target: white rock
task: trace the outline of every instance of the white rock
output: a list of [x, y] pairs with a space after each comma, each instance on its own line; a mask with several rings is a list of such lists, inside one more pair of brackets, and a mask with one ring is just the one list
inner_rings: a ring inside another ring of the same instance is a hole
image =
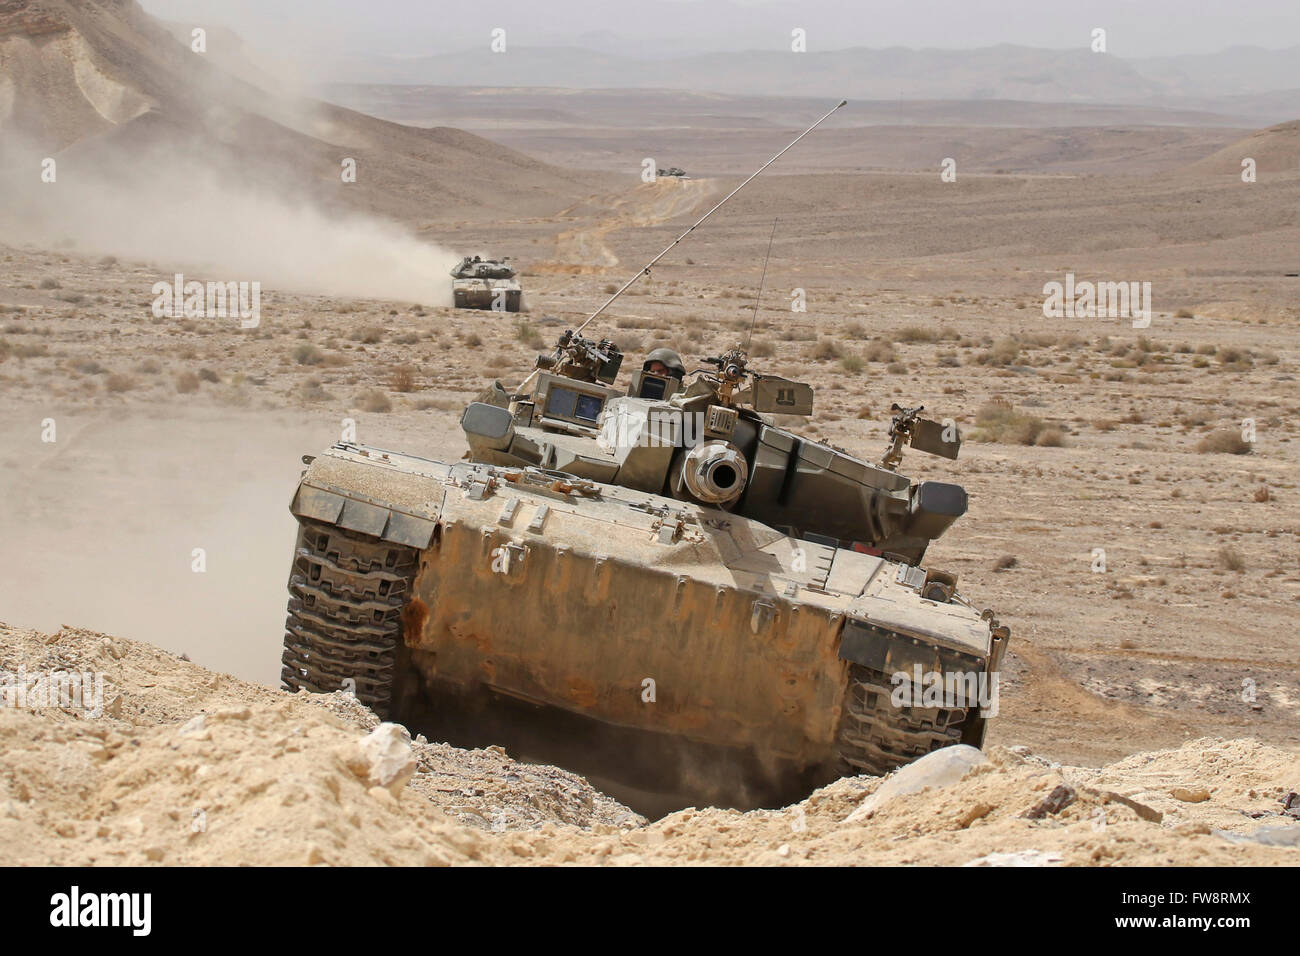
[[869, 818], [880, 806], [897, 796], [918, 792], [926, 788], [941, 789], [956, 783], [972, 768], [985, 762], [986, 758], [979, 749], [968, 745], [953, 745], [930, 753], [890, 774], [876, 791], [870, 795], [843, 821], [847, 824], [857, 823]]
[[396, 797], [414, 774], [417, 764], [412, 752], [412, 741], [408, 730], [399, 724], [391, 723], [382, 723], [357, 744], [361, 763], [364, 767], [366, 780], [370, 787], [383, 787]]
[[187, 722], [178, 730], [177, 735], [182, 736], [201, 735], [206, 729], [206, 718], [204, 714], [199, 714], [192, 718]]

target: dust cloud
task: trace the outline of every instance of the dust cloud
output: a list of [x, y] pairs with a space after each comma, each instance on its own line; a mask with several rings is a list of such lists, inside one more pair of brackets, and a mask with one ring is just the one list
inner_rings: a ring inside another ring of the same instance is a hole
[[[0, 428], [0, 495], [6, 503], [0, 526], [6, 544], [0, 551], [0, 594], [7, 622], [49, 630], [90, 624], [133, 636], [221, 671], [273, 686], [278, 680], [288, 576], [297, 526], [287, 508], [302, 467], [299, 455], [316, 452], [338, 437], [335, 416], [244, 409], [63, 411], [49, 409], [58, 426], [55, 443], [32, 442], [39, 409], [9, 418]], [[206, 570], [195, 571], [195, 549], [202, 549]]]
[[186, 270], [208, 280], [260, 282], [264, 288], [331, 296], [389, 300], [434, 306], [451, 305], [449, 271], [459, 259], [452, 251], [422, 240], [399, 225], [353, 213], [328, 211], [303, 198], [283, 198], [250, 185], [242, 186], [229, 172], [181, 161], [171, 165], [156, 155], [133, 160], [130, 168], [76, 156], [58, 162], [56, 182], [34, 186], [35, 173], [25, 174], [21, 191], [16, 190], [17, 175], [5, 175], [0, 190], [0, 232], [9, 243], [31, 243], [44, 248], [58, 247], [149, 262], [157, 267], [160, 279]]

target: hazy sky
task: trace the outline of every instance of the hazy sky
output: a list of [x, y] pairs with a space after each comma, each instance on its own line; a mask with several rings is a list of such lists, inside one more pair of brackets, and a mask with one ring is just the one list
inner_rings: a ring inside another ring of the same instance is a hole
[[1094, 26], [1108, 30], [1109, 51], [1124, 58], [1216, 51], [1235, 44], [1277, 48], [1300, 45], [1300, 0], [883, 0], [522, 0], [141, 0], [147, 11], [166, 19], [233, 27], [256, 47], [296, 58], [326, 51], [408, 56], [453, 51], [486, 44], [492, 27], [506, 27], [511, 42], [520, 45], [576, 45], [652, 55], [723, 50], [788, 48], [791, 27], [807, 30], [809, 50], [893, 46], [961, 48], [1006, 43], [1055, 48], [1085, 46]]

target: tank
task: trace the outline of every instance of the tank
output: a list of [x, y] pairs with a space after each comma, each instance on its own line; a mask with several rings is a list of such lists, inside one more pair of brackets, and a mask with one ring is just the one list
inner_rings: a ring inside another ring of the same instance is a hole
[[454, 306], [458, 308], [483, 309], [496, 311], [519, 312], [522, 307], [522, 289], [516, 278], [516, 270], [509, 265], [509, 259], [487, 260], [474, 256], [464, 258], [457, 267], [451, 270]]
[[507, 744], [518, 756], [555, 762], [638, 793], [686, 794], [681, 801], [777, 807], [842, 774], [883, 774], [943, 746], [982, 743], [997, 706], [997, 675], [1010, 632], [962, 594], [954, 573], [925, 564], [926, 551], [968, 510], [967, 494], [955, 483], [911, 480], [898, 471], [906, 448], [956, 459], [961, 440], [956, 428], [897, 405], [879, 463], [801, 435], [793, 424], [813, 417], [812, 387], [751, 366], [743, 342], [690, 364], [658, 349], [620, 385], [623, 356], [611, 341], [581, 334], [603, 306], [578, 330], [566, 331], [518, 388], [493, 384], [460, 417], [469, 454], [453, 462], [343, 441], [310, 458], [290, 505], [299, 523], [283, 654], [284, 687], [320, 693], [347, 689], [382, 716], [461, 745]]

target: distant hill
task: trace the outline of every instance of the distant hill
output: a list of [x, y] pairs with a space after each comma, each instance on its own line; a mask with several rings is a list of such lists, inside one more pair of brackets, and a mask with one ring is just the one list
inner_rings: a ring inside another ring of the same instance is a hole
[[[545, 215], [565, 206], [588, 189], [577, 177], [471, 134], [449, 128], [415, 129], [311, 99], [278, 95], [221, 69], [216, 59], [195, 52], [130, 0], [0, 0], [0, 150], [34, 152], [39, 156], [107, 157], [120, 147], [134, 157], [148, 145], [198, 159], [219, 159], [229, 168], [256, 171], [259, 180], [335, 202], [411, 219], [427, 214]], [[342, 159], [355, 158], [359, 169], [355, 188], [338, 190]]]
[[1195, 163], [1190, 168], [1196, 172], [1241, 174], [1243, 158], [1255, 159], [1257, 175], [1285, 173], [1300, 174], [1300, 120], [1259, 130]]

